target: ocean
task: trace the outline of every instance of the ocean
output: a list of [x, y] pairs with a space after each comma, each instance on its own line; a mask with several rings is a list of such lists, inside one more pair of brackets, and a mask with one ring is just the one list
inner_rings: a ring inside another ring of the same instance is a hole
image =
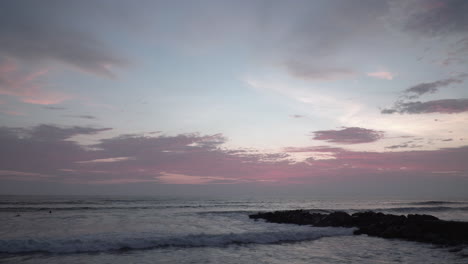
[[305, 209], [323, 213], [340, 210], [350, 213], [367, 210], [396, 214], [430, 214], [446, 220], [457, 220], [468, 221], [468, 201], [387, 200], [381, 199], [325, 199], [270, 197], [252, 198], [166, 197], [79, 196], [0, 196], [0, 263], [32, 263], [36, 264], [77, 263], [123, 263], [284, 263], [334, 263], [468, 263], [468, 247], [445, 247], [422, 243], [372, 237], [364, 235], [354, 236], [352, 228], [318, 227], [268, 223], [249, 219], [248, 214], [261, 211]]

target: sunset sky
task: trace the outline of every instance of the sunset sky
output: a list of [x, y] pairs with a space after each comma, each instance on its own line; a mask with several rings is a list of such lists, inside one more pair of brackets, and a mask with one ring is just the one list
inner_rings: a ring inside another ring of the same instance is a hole
[[0, 194], [187, 194], [293, 192], [326, 195], [351, 194], [468, 196], [468, 0], [319, 0], [289, 1], [260, 0], [216, 1], [94, 0], [66, 1], [2, 0], [0, 4]]

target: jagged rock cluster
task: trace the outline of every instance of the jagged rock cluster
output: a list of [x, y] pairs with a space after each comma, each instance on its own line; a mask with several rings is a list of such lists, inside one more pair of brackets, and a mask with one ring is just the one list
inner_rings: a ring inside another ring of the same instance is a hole
[[411, 214], [407, 216], [378, 213], [370, 211], [355, 213], [351, 215], [345, 212], [335, 212], [327, 214], [317, 213], [311, 213], [306, 210], [291, 210], [289, 211], [280, 211], [260, 213], [249, 215], [251, 219], [263, 219], [268, 222], [304, 225], [311, 225], [321, 227], [331, 226], [334, 227], [356, 227], [354, 234], [358, 235], [361, 234], [386, 238], [398, 238], [407, 240], [449, 245], [468, 244], [468, 222], [447, 221], [441, 220], [436, 217], [429, 215], [425, 215]]

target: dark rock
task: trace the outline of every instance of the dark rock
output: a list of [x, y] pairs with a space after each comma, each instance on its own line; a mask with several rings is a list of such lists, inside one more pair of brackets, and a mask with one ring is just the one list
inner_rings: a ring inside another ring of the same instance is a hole
[[431, 215], [421, 214], [423, 215], [415, 214], [409, 214], [408, 216], [408, 220], [411, 221], [427, 221], [434, 220], [438, 220], [440, 219], [436, 217]]
[[314, 225], [319, 226], [328, 226], [345, 227], [349, 227], [353, 226], [353, 217], [348, 214], [344, 212], [334, 212], [322, 217], [322, 219], [316, 224]]
[[280, 223], [291, 223], [301, 225], [317, 225], [323, 218], [328, 215], [315, 213], [316, 214], [311, 214], [307, 211], [303, 210], [294, 210], [292, 211], [280, 211], [261, 213], [256, 214], [252, 215], [249, 215], [249, 218], [257, 220], [258, 219], [265, 219], [269, 222]]
[[294, 210], [292, 211], [281, 211], [261, 213], [249, 215], [251, 219], [263, 219], [268, 222], [279, 223], [289, 223], [303, 225], [311, 225], [323, 227], [327, 226], [340, 227], [358, 227], [354, 232], [355, 235], [366, 234], [370, 236], [374, 236], [386, 238], [398, 238], [407, 240], [449, 245], [453, 245], [468, 244], [468, 222], [445, 221], [430, 215], [425, 215], [411, 214], [407, 216], [386, 214], [369, 211], [355, 213], [351, 215], [344, 212], [333, 212], [329, 214], [311, 213], [306, 210]]

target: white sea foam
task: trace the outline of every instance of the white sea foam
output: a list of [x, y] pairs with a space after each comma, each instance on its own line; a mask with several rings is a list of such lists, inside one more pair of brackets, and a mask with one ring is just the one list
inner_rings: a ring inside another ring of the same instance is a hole
[[329, 227], [323, 228], [311, 227], [306, 231], [280, 231], [258, 232], [251, 232], [220, 234], [192, 234], [181, 236], [169, 236], [160, 234], [137, 233], [132, 235], [126, 234], [107, 233], [79, 236], [62, 239], [30, 238], [6, 240], [0, 240], [0, 253], [25, 253], [32, 252], [65, 253], [96, 252], [118, 250], [145, 249], [168, 247], [216, 247], [225, 246], [233, 244], [270, 244], [286, 242], [293, 242], [311, 240], [315, 240], [324, 237], [352, 235], [353, 229], [349, 228], [337, 228]]

